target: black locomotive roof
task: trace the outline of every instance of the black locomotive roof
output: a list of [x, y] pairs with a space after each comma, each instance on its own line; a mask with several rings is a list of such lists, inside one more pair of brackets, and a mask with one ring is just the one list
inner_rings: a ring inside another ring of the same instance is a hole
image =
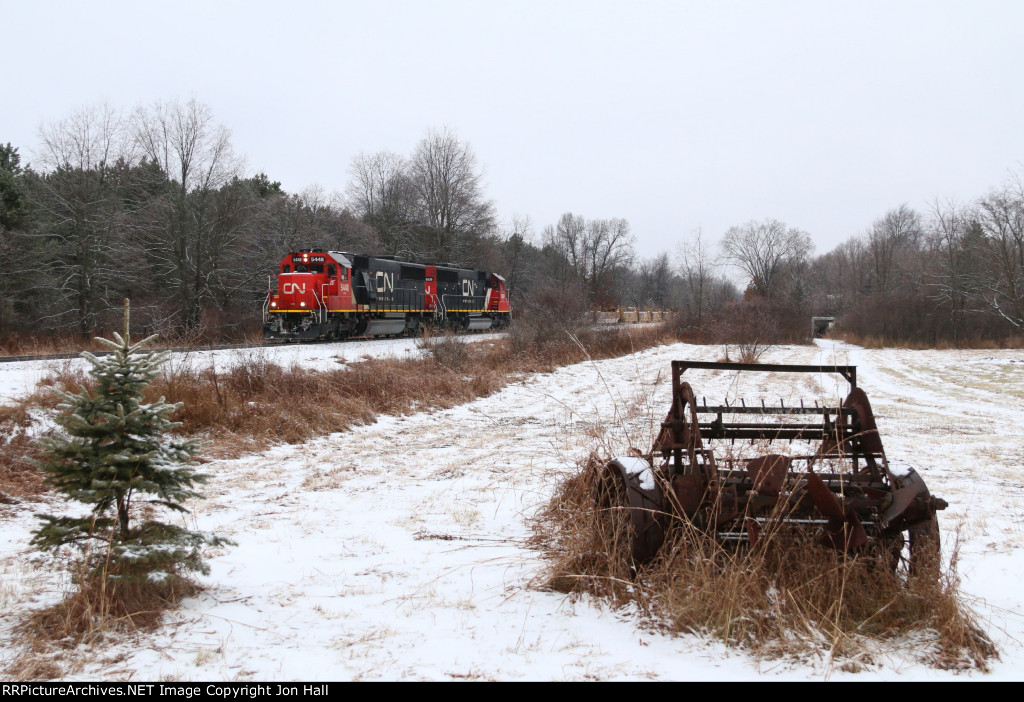
[[414, 262], [405, 257], [393, 255], [380, 255], [333, 251], [325, 251], [321, 249], [311, 250], [300, 250], [300, 253], [327, 253], [336, 259], [342, 265], [359, 268], [368, 267], [371, 259], [393, 264], [397, 263], [406, 266], [423, 267], [430, 266], [455, 272], [461, 274], [465, 277], [475, 277], [481, 280], [487, 279], [493, 274], [489, 271], [466, 267], [450, 262]]

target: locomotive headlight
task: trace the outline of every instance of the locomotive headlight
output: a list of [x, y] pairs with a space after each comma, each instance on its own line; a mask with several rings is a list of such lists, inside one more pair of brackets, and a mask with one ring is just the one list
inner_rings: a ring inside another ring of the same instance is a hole
[[307, 304], [303, 301], [304, 302], [300, 302], [300, 306], [303, 307], [307, 306], [305, 305]]
[[271, 302], [271, 305], [269, 306], [276, 308], [277, 306], [277, 302]]

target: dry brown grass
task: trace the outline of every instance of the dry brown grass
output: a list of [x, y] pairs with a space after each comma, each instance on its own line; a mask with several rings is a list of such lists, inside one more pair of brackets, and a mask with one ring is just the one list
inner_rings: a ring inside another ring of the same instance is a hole
[[52, 389], [59, 388], [74, 392], [86, 381], [86, 375], [80, 371], [73, 370], [68, 362], [54, 367], [48, 375], [41, 379], [36, 389], [29, 395], [11, 404], [0, 404], [0, 503], [12, 503], [24, 498], [34, 497], [46, 491], [42, 478], [31, 462], [38, 450], [34, 443], [36, 424], [32, 414], [55, 409], [62, 400]]
[[900, 570], [894, 571], [872, 555], [853, 556], [820, 546], [807, 533], [763, 533], [758, 547], [728, 547], [678, 518], [657, 558], [635, 574], [629, 562], [628, 512], [621, 508], [599, 508], [596, 498], [603, 460], [593, 455], [577, 474], [565, 481], [536, 523], [537, 542], [551, 554], [552, 564], [542, 584], [557, 591], [605, 597], [620, 605], [634, 603], [653, 625], [676, 632], [706, 635], [743, 648], [763, 658], [826, 659], [840, 669], [854, 672], [875, 662], [876, 656], [908, 647], [911, 640], [925, 662], [940, 668], [987, 670], [987, 662], [998, 655], [959, 592], [955, 546], [948, 566], [936, 578], [910, 577]]
[[[455, 372], [434, 358], [401, 361], [390, 359], [361, 361], [345, 369], [318, 371], [294, 367], [287, 369], [270, 362], [240, 365], [222, 373], [209, 369], [171, 368], [150, 385], [148, 392], [155, 398], [163, 395], [169, 403], [184, 403], [172, 418], [182, 423], [180, 430], [184, 434], [210, 436], [222, 449], [241, 440], [250, 444], [299, 443], [314, 436], [343, 431], [354, 425], [372, 423], [378, 414], [399, 415], [427, 409], [448, 407], [492, 392], [501, 385], [501, 377], [484, 366], [476, 366], [464, 372]], [[470, 357], [481, 352], [477, 349], [468, 349]]]
[[431, 336], [428, 331], [418, 343], [418, 348], [427, 351], [438, 364], [451, 371], [460, 371], [468, 366], [472, 353], [469, 344], [463, 343], [460, 337], [450, 332], [435, 336]]
[[41, 474], [25, 459], [34, 454], [32, 429], [33, 423], [29, 410], [30, 406], [26, 401], [12, 406], [0, 405], [0, 502], [11, 504], [25, 497], [38, 494], [44, 491]]
[[[183, 598], [194, 595], [202, 588], [189, 578], [170, 577], [160, 582], [139, 579], [127, 580], [113, 579], [108, 572], [89, 572], [81, 562], [69, 565], [72, 588], [60, 603], [33, 612], [15, 628], [21, 648], [20, 653], [8, 662], [2, 670], [5, 679], [21, 681], [59, 679], [74, 671], [88, 660], [94, 647], [110, 637], [154, 629], [159, 625], [164, 614], [175, 607]], [[75, 655], [67, 655], [68, 650], [75, 650]]]
[[79, 335], [5, 335], [0, 342], [0, 356], [38, 356], [69, 353], [78, 353], [84, 350], [96, 351], [104, 349], [94, 340], [85, 340]]
[[187, 578], [172, 578], [160, 583], [142, 580], [126, 581], [109, 580], [104, 573], [86, 578], [68, 597], [55, 605], [35, 612], [22, 627], [53, 642], [84, 643], [93, 638], [117, 631], [131, 631], [153, 629], [161, 620], [162, 615], [186, 597], [196, 594], [200, 589], [197, 584]]
[[996, 339], [990, 338], [968, 338], [956, 340], [941, 339], [933, 343], [925, 343], [920, 341], [892, 338], [886, 336], [857, 334], [847, 330], [837, 329], [829, 334], [829, 338], [833, 338], [870, 349], [899, 348], [918, 350], [984, 349], [1011, 349], [1024, 347], [1024, 337], [1016, 336], [1008, 336]]
[[[96, 337], [109, 338], [110, 330], [98, 328], [90, 338], [83, 338], [80, 334], [70, 333], [56, 334], [52, 333], [40, 334], [8, 333], [0, 337], [0, 357], [11, 356], [46, 356], [54, 354], [77, 354], [83, 351], [109, 351], [97, 342]], [[179, 330], [149, 325], [144, 326], [139, 338], [154, 333], [159, 333], [161, 346], [168, 347], [201, 349], [215, 344], [248, 343], [256, 344], [263, 341], [262, 327], [258, 324], [212, 327], [202, 326], [189, 330]]]

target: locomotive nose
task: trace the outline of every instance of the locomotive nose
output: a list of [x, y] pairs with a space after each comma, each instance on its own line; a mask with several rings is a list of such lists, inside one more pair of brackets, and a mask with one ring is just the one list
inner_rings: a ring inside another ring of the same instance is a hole
[[279, 304], [280, 309], [296, 310], [310, 309], [313, 288], [311, 275], [302, 273], [280, 275]]

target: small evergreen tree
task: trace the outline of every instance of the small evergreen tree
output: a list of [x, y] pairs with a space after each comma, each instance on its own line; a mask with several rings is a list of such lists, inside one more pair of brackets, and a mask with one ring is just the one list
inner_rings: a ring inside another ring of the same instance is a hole
[[208, 477], [195, 471], [193, 459], [201, 448], [198, 441], [168, 436], [167, 431], [177, 425], [168, 418], [177, 406], [160, 401], [143, 403], [143, 391], [156, 375], [167, 354], [140, 351], [140, 347], [154, 336], [132, 345], [126, 330], [125, 336], [114, 333], [114, 341], [97, 339], [114, 351], [101, 359], [85, 351], [82, 355], [91, 365], [90, 375], [97, 381], [94, 389], [83, 388], [79, 394], [63, 393], [62, 413], [56, 420], [65, 433], [40, 439], [44, 457], [37, 462], [52, 486], [70, 498], [90, 506], [87, 516], [38, 515], [45, 523], [34, 535], [33, 544], [44, 550], [59, 551], [68, 546], [81, 550], [89, 575], [113, 579], [164, 582], [186, 571], [208, 572], [199, 550], [202, 546], [227, 543], [221, 538], [150, 519], [139, 521], [139, 503], [157, 505], [178, 512], [187, 512], [181, 503], [189, 498], [202, 497], [191, 488]]

